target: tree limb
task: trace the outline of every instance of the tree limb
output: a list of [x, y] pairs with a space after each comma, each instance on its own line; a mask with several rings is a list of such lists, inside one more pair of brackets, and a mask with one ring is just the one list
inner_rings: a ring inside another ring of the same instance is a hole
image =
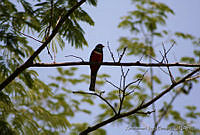
[[29, 67], [50, 67], [67, 66], [74, 66], [83, 65], [98, 64], [106, 66], [136, 66], [141, 67], [139, 66], [150, 67], [168, 67], [166, 66], [171, 67], [200, 67], [200, 64], [196, 63], [192, 64], [184, 63], [177, 63], [179, 62], [173, 63], [168, 63], [170, 64], [162, 63], [149, 63], [133, 62], [125, 63], [109, 62], [99, 62], [101, 63], [97, 62], [63, 62], [61, 63], [35, 63], [30, 65]]
[[157, 121], [155, 122], [153, 130], [151, 133], [151, 135], [154, 135], [157, 130], [157, 128], [159, 124], [164, 117], [167, 113], [170, 107], [176, 98], [181, 92], [181, 90], [178, 90], [175, 94], [171, 99], [167, 106], [166, 107]]
[[126, 117], [132, 115], [145, 108], [149, 106], [155, 102], [163, 96], [172, 90], [173, 88], [182, 83], [185, 81], [186, 81], [186, 79], [190, 77], [199, 71], [200, 71], [200, 68], [198, 68], [196, 69], [178, 81], [177, 81], [170, 86], [162, 92], [156, 96], [156, 97], [149, 101], [140, 105], [134, 109], [128, 112], [122, 113], [118, 115], [116, 115], [107, 119], [108, 120], [105, 120], [91, 127], [89, 127], [85, 130], [80, 133], [79, 135], [86, 135], [91, 132], [114, 121], [118, 119]]

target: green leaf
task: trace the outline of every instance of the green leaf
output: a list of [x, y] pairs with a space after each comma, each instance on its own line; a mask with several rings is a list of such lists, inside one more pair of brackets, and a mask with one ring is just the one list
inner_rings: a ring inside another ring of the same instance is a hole
[[89, 114], [91, 114], [91, 111], [85, 109], [81, 109], [82, 112]]
[[191, 57], [183, 57], [182, 56], [181, 61], [191, 63], [195, 63], [195, 59]]
[[186, 34], [181, 32], [177, 32], [176, 31], [175, 36], [180, 37], [184, 39], [192, 39], [190, 40], [195, 39], [193, 38], [195, 37], [190, 34]]
[[161, 84], [161, 80], [156, 76], [153, 76], [154, 81], [159, 84]]
[[91, 134], [96, 135], [106, 135], [106, 130], [100, 128], [94, 131], [96, 132], [93, 133]]
[[200, 57], [200, 51], [198, 50], [194, 50], [194, 52], [195, 56]]
[[186, 106], [184, 107], [190, 111], [195, 111], [197, 109], [196, 106]]
[[80, 101], [85, 102], [91, 104], [89, 105], [94, 105], [94, 103], [92, 99], [88, 98], [84, 98]]
[[169, 111], [169, 112], [172, 116], [175, 121], [183, 121], [183, 120], [179, 112], [172, 110]]
[[87, 0], [88, 3], [94, 6], [97, 6], [97, 0]]

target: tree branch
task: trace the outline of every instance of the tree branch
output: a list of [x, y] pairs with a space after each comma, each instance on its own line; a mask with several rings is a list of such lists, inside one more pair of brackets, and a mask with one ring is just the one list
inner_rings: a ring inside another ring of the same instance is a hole
[[141, 67], [139, 66], [148, 67], [168, 67], [166, 66], [171, 67], [200, 67], [200, 64], [196, 63], [192, 64], [184, 63], [177, 63], [179, 62], [173, 63], [168, 63], [170, 64], [162, 63], [149, 63], [133, 62], [125, 63], [109, 62], [99, 62], [101, 63], [97, 62], [64, 62], [62, 63], [35, 63], [30, 65], [29, 67], [50, 67], [67, 66], [74, 66], [83, 65], [98, 64], [106, 66], [136, 66]]
[[14, 71], [9, 77], [0, 84], [0, 91], [4, 88], [13, 80], [22, 72], [27, 68], [31, 66], [33, 62], [33, 61], [40, 53], [51, 41], [58, 32], [58, 31], [61, 27], [62, 25], [65, 21], [74, 11], [75, 10], [81, 6], [85, 1], [86, 3], [86, 0], [82, 0], [79, 2], [69, 10], [68, 11], [62, 18], [61, 16], [61, 18], [56, 26], [53, 30], [51, 34], [46, 40], [32, 55], [33, 56], [30, 56], [28, 60]]
[[122, 89], [111, 82], [106, 79], [105, 81], [117, 89], [121, 90]]
[[98, 97], [104, 101], [113, 111], [115, 114], [116, 116], [117, 114], [117, 113], [113, 106], [104, 98], [101, 96], [101, 93], [99, 94], [91, 92], [75, 91], [72, 92], [75, 94], [82, 94], [93, 95]]
[[[168, 64], [169, 63], [167, 58], [167, 54], [169, 51], [173, 46], [172, 44], [171, 48], [167, 51], [166, 50], [164, 44], [162, 44], [164, 52], [164, 54], [163, 58], [166, 64]], [[170, 79], [172, 83], [175, 83], [175, 81], [173, 76], [170, 70], [169, 66], [167, 66], [167, 68], [169, 73]]]
[[109, 43], [110, 42], [107, 42], [107, 46], [110, 54], [113, 60], [114, 63], [115, 61], [115, 59], [113, 54], [110, 48]]
[[89, 127], [85, 130], [80, 133], [80, 135], [86, 135], [91, 132], [114, 121], [118, 119], [126, 117], [132, 115], [145, 108], [149, 106], [155, 102], [163, 96], [172, 90], [173, 88], [182, 83], [188, 78], [189, 78], [193, 75], [199, 71], [200, 71], [200, 68], [198, 68], [196, 69], [178, 81], [177, 81], [170, 86], [162, 92], [156, 96], [156, 97], [149, 101], [140, 105], [134, 109], [128, 112], [119, 114], [120, 115], [116, 115], [110, 118], [95, 125], [91, 127]]
[[151, 133], [153, 135], [154, 135], [157, 130], [157, 127], [161, 121], [167, 113], [170, 107], [178, 95], [180, 94], [181, 90], [178, 90], [173, 97], [172, 97], [170, 101], [162, 113], [157, 121], [155, 122], [153, 130]]
[[68, 55], [64, 57], [72, 57], [80, 59], [83, 63], [84, 61], [84, 59], [78, 56], [72, 55]]
[[14, 27], [13, 26], [14, 32], [16, 32], [23, 35], [24, 36], [32, 39], [40, 43], [45, 43], [29, 35], [19, 31]]
[[126, 51], [127, 47], [124, 48], [122, 53], [119, 57], [118, 63], [120, 63], [122, 59], [122, 58], [124, 55]]

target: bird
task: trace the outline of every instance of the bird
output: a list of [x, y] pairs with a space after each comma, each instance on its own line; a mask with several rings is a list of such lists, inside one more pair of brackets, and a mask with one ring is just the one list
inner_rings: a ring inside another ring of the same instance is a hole
[[[90, 60], [88, 61], [93, 62], [102, 62], [103, 60], [103, 49], [104, 45], [100, 44], [97, 44], [96, 46], [91, 53], [90, 58]], [[90, 65], [91, 74], [91, 78], [89, 90], [91, 91], [95, 91], [95, 86], [97, 73], [100, 67], [101, 66], [97, 64], [94, 64]]]

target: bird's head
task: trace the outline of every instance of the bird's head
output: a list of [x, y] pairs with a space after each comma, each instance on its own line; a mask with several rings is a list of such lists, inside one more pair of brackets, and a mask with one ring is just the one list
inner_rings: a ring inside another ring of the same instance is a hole
[[97, 49], [101, 49], [105, 46], [101, 44], [97, 44], [95, 48]]

